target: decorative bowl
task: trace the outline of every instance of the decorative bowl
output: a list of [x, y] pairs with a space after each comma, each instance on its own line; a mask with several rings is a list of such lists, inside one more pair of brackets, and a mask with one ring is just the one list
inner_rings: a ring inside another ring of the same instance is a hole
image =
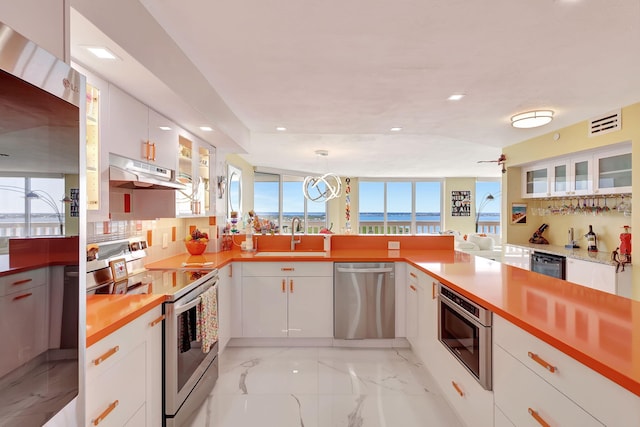
[[185, 241], [185, 246], [188, 252], [192, 255], [199, 255], [205, 252], [207, 245], [208, 241], [206, 242], [201, 241], [197, 240], [188, 240], [190, 241]]

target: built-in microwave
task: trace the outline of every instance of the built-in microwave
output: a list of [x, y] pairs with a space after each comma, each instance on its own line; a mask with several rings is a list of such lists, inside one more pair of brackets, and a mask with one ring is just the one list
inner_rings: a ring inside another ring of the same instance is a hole
[[492, 390], [492, 334], [491, 330], [492, 318], [491, 312], [439, 282], [438, 323], [438, 339], [461, 364], [473, 375], [483, 388]]

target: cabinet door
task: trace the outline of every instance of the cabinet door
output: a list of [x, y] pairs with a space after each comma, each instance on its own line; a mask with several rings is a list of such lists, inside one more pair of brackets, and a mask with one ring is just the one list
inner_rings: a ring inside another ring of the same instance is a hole
[[[144, 416], [139, 414], [129, 421], [128, 425], [135, 426], [157, 426], [162, 425], [163, 413], [163, 405], [162, 394], [163, 386], [162, 382], [163, 372], [162, 358], [163, 350], [162, 340], [163, 318], [161, 306], [158, 306], [143, 318], [146, 335], [147, 358], [145, 366], [146, 370], [146, 401], [143, 412], [145, 418], [138, 418]], [[146, 420], [145, 423], [135, 423], [131, 421], [139, 419]], [[149, 322], [149, 318], [153, 319]]]
[[178, 135], [180, 130], [175, 123], [153, 110], [149, 108], [149, 121], [148, 138], [151, 143], [155, 145], [155, 164], [174, 170], [178, 169], [177, 168]]
[[632, 193], [632, 155], [629, 148], [627, 149], [610, 151], [596, 156], [594, 161], [595, 191], [602, 194], [609, 194]]
[[150, 149], [147, 145], [149, 138], [149, 111], [148, 107], [114, 85], [109, 85], [109, 124], [106, 142], [110, 152], [133, 159], [150, 162], [153, 157], [149, 151]]
[[[406, 299], [406, 324], [407, 338], [415, 354], [418, 356], [418, 341], [419, 327], [418, 316], [419, 290], [417, 276], [415, 272], [409, 272], [407, 280]], [[411, 274], [415, 275], [415, 279]]]
[[424, 273], [420, 273], [420, 281], [423, 285], [423, 291], [421, 295], [421, 301], [419, 307], [419, 317], [420, 327], [419, 332], [420, 336], [420, 340], [423, 344], [424, 350], [423, 350], [425, 362], [429, 360], [429, 356], [433, 349], [437, 345], [441, 345], [438, 340], [438, 331], [437, 306], [438, 302], [437, 295], [438, 295], [437, 286], [438, 280]]
[[333, 282], [331, 278], [325, 277], [287, 277], [286, 286], [289, 293], [288, 298], [288, 337], [333, 337]]
[[231, 300], [232, 296], [231, 281], [232, 267], [231, 263], [219, 269], [218, 294], [218, 349], [219, 353], [222, 353], [231, 337], [231, 316], [232, 304]]
[[48, 309], [47, 286], [40, 286], [12, 293], [0, 298], [0, 311], [5, 319], [11, 319], [0, 326], [0, 331], [5, 346], [0, 354], [0, 376], [1, 376], [28, 362], [47, 349], [49, 332], [48, 325]]
[[242, 283], [243, 337], [287, 337], [287, 279], [283, 277], [244, 277]]
[[570, 195], [588, 195], [593, 193], [592, 156], [572, 159], [570, 163]]
[[523, 198], [541, 197], [546, 197], [550, 195], [549, 184], [550, 173], [547, 165], [534, 165], [536, 166], [526, 167], [522, 169], [522, 186], [523, 184], [522, 195]]
[[569, 258], [566, 260], [566, 280], [575, 283], [592, 288], [611, 293], [616, 294], [616, 278], [615, 267], [611, 265]]

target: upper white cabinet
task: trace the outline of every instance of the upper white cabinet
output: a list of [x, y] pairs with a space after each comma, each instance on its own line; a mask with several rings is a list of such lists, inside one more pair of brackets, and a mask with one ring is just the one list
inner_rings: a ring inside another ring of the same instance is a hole
[[594, 191], [603, 194], [610, 194], [631, 193], [632, 189], [632, 157], [630, 148], [626, 149], [619, 149], [607, 151], [597, 155], [594, 161], [595, 172], [594, 173]]
[[556, 162], [552, 162], [549, 168], [550, 175], [550, 196], [572, 196], [587, 195], [593, 193], [592, 156], [587, 156], [574, 159], [567, 159]]
[[622, 144], [613, 149], [599, 149], [569, 157], [562, 157], [522, 166], [522, 198], [562, 197], [581, 196], [596, 194], [608, 194], [631, 193], [631, 144]]
[[522, 194], [522, 198], [548, 197], [550, 195], [549, 188], [549, 177], [550, 179], [549, 166], [546, 164], [540, 164], [531, 166], [522, 168], [522, 181], [523, 185]]
[[162, 131], [159, 126], [173, 129], [177, 126], [141, 102], [137, 100], [114, 85], [109, 85], [109, 101], [108, 108], [110, 120], [107, 133], [107, 142], [109, 151], [129, 158], [156, 164], [163, 167], [175, 170], [177, 159], [177, 140], [172, 138], [172, 131]]
[[213, 169], [210, 165], [215, 164], [215, 148], [198, 138], [183, 131], [177, 136], [178, 146], [178, 158], [177, 179], [187, 186], [187, 191], [177, 193], [177, 216], [188, 216], [213, 215], [215, 210], [215, 191], [211, 184]]

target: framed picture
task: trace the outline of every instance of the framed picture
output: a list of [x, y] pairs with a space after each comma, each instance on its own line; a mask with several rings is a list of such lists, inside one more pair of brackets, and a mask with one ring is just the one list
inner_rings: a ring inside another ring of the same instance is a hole
[[519, 203], [512, 203], [511, 222], [513, 224], [526, 224], [526, 218], [527, 204]]
[[126, 262], [127, 261], [123, 258], [114, 260], [109, 262], [114, 282], [118, 282], [124, 280], [128, 278], [128, 274]]
[[116, 282], [114, 285], [113, 289], [112, 294], [126, 294], [128, 285], [128, 281], [124, 280], [125, 281]]
[[471, 216], [471, 190], [464, 190], [462, 191], [451, 191], [451, 216]]

